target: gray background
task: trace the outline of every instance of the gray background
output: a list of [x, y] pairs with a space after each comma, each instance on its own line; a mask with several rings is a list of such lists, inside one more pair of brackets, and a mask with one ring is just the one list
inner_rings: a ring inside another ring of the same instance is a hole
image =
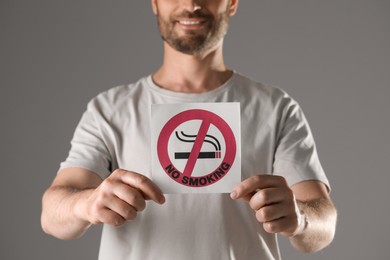
[[[272, 0], [252, 1], [242, 0], [238, 14], [232, 20], [225, 47], [226, 61], [230, 67], [260, 81], [282, 87], [300, 102], [308, 118], [315, 136], [323, 165], [332, 184], [332, 196], [340, 212], [336, 238], [331, 246], [316, 255], [305, 255], [294, 251], [285, 239], [281, 239], [281, 251], [285, 259], [384, 259], [388, 250], [389, 219], [388, 184], [390, 180], [388, 166], [389, 158], [389, 121], [388, 108], [390, 73], [390, 0], [308, 0], [282, 1]], [[81, 239], [74, 241], [60, 241], [43, 234], [40, 227], [41, 195], [54, 176], [60, 162], [66, 157], [73, 131], [89, 99], [107, 88], [131, 82], [154, 71], [162, 61], [162, 46], [150, 8], [150, 1], [117, 1], [87, 0], [69, 1], [37, 0], [0, 0], [0, 103], [1, 125], [0, 240], [0, 259], [97, 259], [101, 227], [94, 227]]]

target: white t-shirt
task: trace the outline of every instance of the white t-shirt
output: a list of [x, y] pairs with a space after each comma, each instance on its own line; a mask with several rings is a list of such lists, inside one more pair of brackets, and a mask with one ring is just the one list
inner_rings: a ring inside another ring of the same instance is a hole
[[[298, 104], [287, 94], [278, 88], [258, 83], [239, 74], [235, 73], [225, 84], [211, 91], [199, 94], [179, 93], [160, 88], [153, 83], [151, 76], [146, 77], [133, 84], [113, 88], [99, 95], [90, 102], [75, 132], [68, 158], [61, 165], [61, 169], [68, 167], [80, 167], [88, 169], [105, 178], [115, 169], [120, 168], [141, 173], [151, 178], [151, 104], [215, 102], [239, 102], [241, 110], [241, 127], [242, 179], [259, 174], [273, 174], [285, 177], [290, 186], [305, 180], [318, 180], [330, 186], [320, 164], [312, 135], [306, 120]], [[228, 194], [185, 194], [183, 195], [166, 195], [166, 203], [162, 206], [148, 200], [146, 209], [138, 215], [136, 220], [129, 222], [118, 228], [107, 225], [103, 228], [99, 257], [100, 260], [133, 259], [185, 260], [196, 259], [208, 260], [227, 259], [280, 259], [276, 235], [266, 233], [256, 220], [253, 212], [245, 202], [232, 200]]]

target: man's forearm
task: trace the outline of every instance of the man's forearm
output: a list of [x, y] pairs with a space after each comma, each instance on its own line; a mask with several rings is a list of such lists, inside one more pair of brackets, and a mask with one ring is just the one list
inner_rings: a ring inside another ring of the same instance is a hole
[[290, 241], [295, 248], [301, 251], [306, 252], [316, 252], [322, 249], [330, 244], [333, 239], [335, 232], [336, 221], [337, 217], [337, 213], [335, 208], [331, 201], [326, 199], [319, 199], [306, 202], [297, 201], [298, 206], [304, 216], [304, 223], [301, 224], [305, 226], [302, 233], [292, 237], [290, 237]]
[[56, 186], [48, 189], [43, 196], [42, 207], [41, 224], [44, 231], [49, 234], [61, 239], [74, 239], [79, 237], [84, 234], [91, 224], [79, 216], [81, 211], [80, 206], [93, 190], [92, 189], [78, 190], [70, 187], [60, 186]]

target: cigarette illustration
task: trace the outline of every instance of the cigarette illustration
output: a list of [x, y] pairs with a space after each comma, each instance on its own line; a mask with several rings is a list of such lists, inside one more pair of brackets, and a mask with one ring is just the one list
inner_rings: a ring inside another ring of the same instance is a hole
[[[211, 135], [206, 135], [204, 141], [205, 142], [211, 144], [215, 149], [215, 151], [208, 151], [200, 152], [198, 156], [198, 159], [212, 159], [221, 158], [221, 147], [220, 143], [217, 138]], [[186, 134], [182, 131], [178, 132], [179, 131], [175, 131], [175, 136], [176, 134], [177, 139], [183, 142], [194, 143], [197, 137], [197, 135], [190, 135]], [[175, 152], [175, 159], [188, 159], [190, 155], [190, 152]]]

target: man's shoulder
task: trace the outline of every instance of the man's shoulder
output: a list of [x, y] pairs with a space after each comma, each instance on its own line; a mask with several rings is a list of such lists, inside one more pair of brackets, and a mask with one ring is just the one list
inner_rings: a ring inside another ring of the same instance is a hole
[[92, 106], [109, 110], [113, 109], [118, 106], [119, 106], [124, 102], [131, 100], [133, 96], [138, 94], [136, 93], [145, 89], [145, 84], [147, 84], [147, 77], [143, 77], [137, 81], [129, 84], [125, 84], [112, 87], [100, 93], [91, 99], [88, 106]]
[[236, 73], [237, 78], [236, 83], [240, 88], [240, 91], [250, 97], [255, 98], [266, 100], [280, 101], [281, 99], [290, 98], [289, 94], [283, 89], [275, 85], [271, 84], [264, 83], [239, 73]]

